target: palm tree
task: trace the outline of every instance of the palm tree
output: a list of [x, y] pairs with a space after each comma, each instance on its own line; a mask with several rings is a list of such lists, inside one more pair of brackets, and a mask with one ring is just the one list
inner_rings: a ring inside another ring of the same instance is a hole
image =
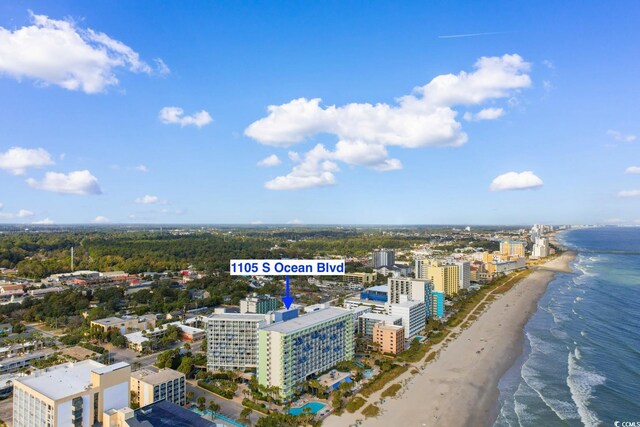
[[212, 400], [212, 401], [209, 402], [208, 408], [210, 411], [215, 413], [220, 411], [220, 405], [216, 402]]
[[186, 397], [188, 401], [192, 401], [194, 397], [194, 392], [192, 391], [187, 391], [186, 396]]
[[239, 420], [242, 424], [246, 424], [250, 425], [251, 421], [250, 422], [249, 417], [252, 412], [251, 408], [244, 407], [240, 413]]

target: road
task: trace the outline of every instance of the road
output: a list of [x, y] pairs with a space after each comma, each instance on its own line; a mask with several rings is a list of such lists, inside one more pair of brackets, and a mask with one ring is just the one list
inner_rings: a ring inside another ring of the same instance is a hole
[[[118, 348], [109, 344], [104, 346], [109, 350], [110, 363], [121, 362], [126, 362], [133, 365], [136, 362], [143, 366], [154, 364], [158, 355], [167, 349], [144, 356], [128, 348]], [[202, 341], [197, 341], [199, 342], [190, 343], [191, 347], [190, 351], [194, 353], [200, 351], [202, 345]], [[180, 342], [169, 348], [172, 349], [181, 347], [186, 343]]]

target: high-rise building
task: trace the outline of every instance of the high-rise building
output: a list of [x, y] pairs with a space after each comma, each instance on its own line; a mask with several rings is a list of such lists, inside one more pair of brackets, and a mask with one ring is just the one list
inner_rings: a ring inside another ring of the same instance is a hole
[[404, 335], [405, 339], [411, 339], [418, 335], [425, 327], [426, 317], [426, 305], [424, 301], [416, 301], [408, 300], [405, 295], [402, 299], [400, 303], [393, 303], [389, 305], [391, 316], [398, 316], [402, 318], [402, 323], [405, 330]]
[[241, 370], [247, 368], [256, 368], [258, 364], [258, 330], [267, 323], [267, 316], [262, 314], [215, 313], [207, 317], [207, 367], [208, 371], [227, 370]]
[[440, 291], [432, 291], [432, 301], [431, 318], [442, 318], [444, 315], [444, 293]]
[[135, 395], [139, 406], [145, 406], [161, 400], [165, 400], [180, 405], [185, 405], [185, 374], [172, 369], [165, 368], [157, 372], [146, 368], [143, 368], [131, 374], [130, 389]]
[[469, 289], [470, 285], [470, 275], [471, 277], [470, 268], [470, 262], [466, 261], [455, 261], [452, 263], [458, 267], [458, 277], [459, 289]]
[[375, 249], [372, 254], [372, 265], [374, 269], [385, 267], [392, 267], [395, 263], [395, 253], [393, 250], [383, 249]]
[[259, 362], [257, 374], [260, 385], [279, 388], [282, 397], [290, 397], [297, 391], [297, 387], [311, 376], [327, 371], [339, 362], [352, 359], [354, 354], [354, 339], [353, 314], [348, 310], [330, 307], [303, 315], [299, 317], [265, 326], [259, 332]]
[[278, 309], [278, 299], [269, 295], [259, 295], [255, 293], [251, 295], [240, 301], [240, 312], [243, 314], [249, 313], [254, 314], [265, 314], [271, 311], [274, 311]]
[[548, 256], [550, 252], [548, 239], [545, 237], [537, 237], [532, 249], [532, 257], [537, 258], [543, 258]]
[[425, 302], [430, 301], [430, 296], [432, 285], [432, 280], [420, 278], [388, 278], [388, 303], [399, 303], [402, 296], [407, 296], [409, 300], [412, 300]]
[[392, 324], [387, 324], [383, 322], [379, 322], [374, 325], [373, 330], [373, 342], [379, 345], [379, 350], [383, 353], [400, 354], [405, 348], [405, 341], [404, 334], [405, 330], [403, 326]]
[[441, 261], [431, 260], [428, 266], [424, 270], [423, 276], [422, 278], [431, 280], [433, 284], [433, 290], [439, 291], [443, 292], [446, 296], [452, 296], [457, 294], [460, 288], [459, 286], [460, 282], [459, 266], [457, 265], [447, 264]]
[[76, 363], [67, 363], [39, 370], [31, 375], [14, 380], [13, 413], [13, 426], [18, 427], [90, 427], [102, 422], [104, 412], [129, 406], [129, 384], [131, 369], [129, 364], [122, 362], [107, 366], [92, 360], [87, 360]]
[[514, 256], [521, 257], [525, 257], [525, 249], [526, 243], [521, 241], [501, 241], [500, 244], [500, 251], [501, 255], [509, 257]]

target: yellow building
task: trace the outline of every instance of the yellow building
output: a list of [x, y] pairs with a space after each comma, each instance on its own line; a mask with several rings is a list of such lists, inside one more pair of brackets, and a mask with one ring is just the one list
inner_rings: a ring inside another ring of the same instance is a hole
[[165, 400], [180, 405], [185, 405], [185, 374], [172, 369], [163, 369], [157, 372], [145, 368], [132, 373], [131, 378], [130, 389], [139, 406], [145, 406], [161, 400]]
[[373, 328], [373, 342], [379, 345], [379, 350], [383, 353], [398, 354], [404, 351], [405, 340], [404, 337], [404, 327], [399, 325], [390, 324], [386, 324], [383, 322], [377, 322]]
[[428, 266], [424, 270], [425, 279], [430, 279], [433, 283], [433, 290], [443, 292], [447, 296], [452, 296], [457, 294], [459, 290], [459, 266], [457, 265], [444, 264], [436, 260], [432, 260]]
[[102, 422], [104, 411], [129, 406], [129, 380], [131, 372], [130, 365], [122, 362], [107, 366], [92, 360], [86, 360], [78, 363], [67, 363], [40, 370], [26, 377], [15, 379], [13, 383], [13, 426], [18, 427], [89, 427]]
[[351, 283], [356, 283], [364, 285], [374, 283], [377, 277], [377, 273], [368, 273], [358, 272], [356, 273], [348, 273], [343, 276], [344, 282]]
[[509, 257], [513, 256], [518, 257], [525, 257], [525, 242], [517, 241], [502, 241], [500, 244], [500, 252], [502, 256]]

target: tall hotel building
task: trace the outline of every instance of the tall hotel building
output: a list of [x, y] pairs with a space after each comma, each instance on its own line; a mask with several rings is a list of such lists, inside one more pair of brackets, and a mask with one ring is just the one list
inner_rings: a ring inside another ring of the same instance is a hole
[[457, 265], [445, 264], [443, 261], [431, 260], [428, 266], [422, 268], [421, 274], [420, 278], [432, 280], [433, 286], [433, 290], [442, 292], [447, 296], [452, 296], [457, 294], [460, 288], [460, 275], [459, 271], [460, 267]]
[[130, 365], [122, 362], [107, 366], [92, 360], [87, 360], [77, 363], [67, 363], [39, 370], [31, 375], [13, 380], [13, 426], [18, 427], [88, 427], [101, 424], [104, 412], [129, 406], [129, 380], [131, 372]]
[[339, 362], [352, 359], [354, 355], [354, 340], [353, 313], [349, 310], [333, 307], [329, 307], [300, 316], [283, 322], [279, 322], [266, 326], [259, 330], [259, 349], [258, 380], [261, 385], [271, 387], [276, 386], [280, 388], [281, 396], [286, 398], [294, 395], [297, 386], [306, 381], [309, 376], [319, 374], [332, 368]]
[[381, 249], [375, 249], [372, 254], [372, 265], [374, 269], [385, 267], [392, 267], [395, 263], [395, 253], [393, 250]]
[[521, 241], [502, 241], [500, 244], [500, 251], [501, 255], [506, 256], [510, 256], [525, 257], [525, 249], [526, 243]]
[[208, 371], [227, 370], [242, 370], [246, 368], [256, 368], [258, 364], [258, 330], [267, 323], [267, 316], [263, 314], [220, 313], [211, 315], [207, 319], [207, 367]]

